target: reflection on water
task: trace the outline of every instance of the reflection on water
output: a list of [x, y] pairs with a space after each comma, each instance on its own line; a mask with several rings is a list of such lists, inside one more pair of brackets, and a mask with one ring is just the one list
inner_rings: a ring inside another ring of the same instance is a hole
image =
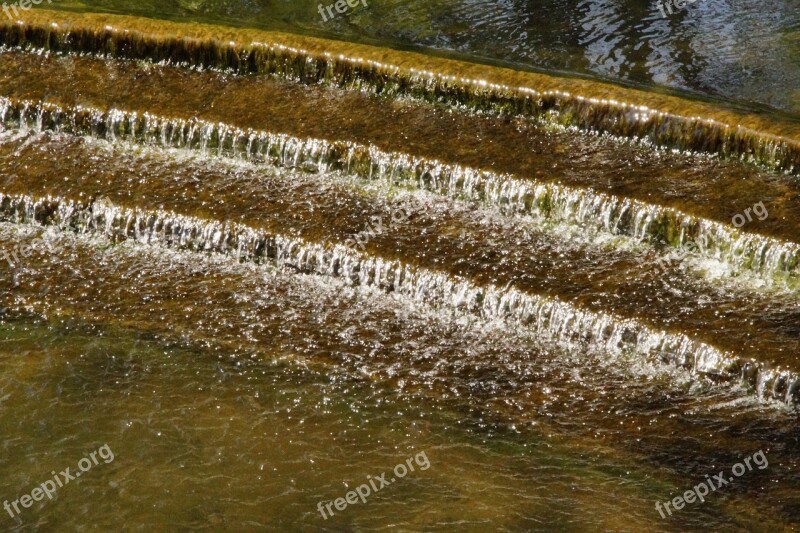
[[508, 62], [522, 66], [587, 74], [621, 81], [683, 89], [800, 113], [800, 8], [795, 0], [775, 0], [767, 5], [757, 0], [699, 0], [663, 18], [658, 8], [659, 0], [371, 0], [368, 7], [323, 23], [318, 11], [319, 0], [253, 0], [246, 2], [226, 0], [172, 0], [135, 3], [124, 0], [84, 0], [79, 3], [54, 3], [50, 8], [77, 5], [160, 18], [216, 21], [272, 29], [300, 30], [381, 44], [413, 45], [454, 52], [488, 60]]

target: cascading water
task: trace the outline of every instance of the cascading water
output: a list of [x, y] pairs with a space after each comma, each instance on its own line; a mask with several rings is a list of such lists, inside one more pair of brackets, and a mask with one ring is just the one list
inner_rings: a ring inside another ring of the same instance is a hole
[[244, 74], [267, 74], [303, 83], [325, 82], [350, 89], [367, 90], [386, 96], [409, 96], [426, 101], [466, 106], [474, 110], [545, 117], [559, 124], [641, 138], [659, 145], [691, 150], [708, 151], [764, 164], [792, 173], [799, 167], [800, 147], [797, 142], [706, 118], [682, 116], [608, 98], [576, 95], [560, 90], [537, 90], [532, 88], [413, 68], [406, 68], [378, 61], [276, 43], [252, 42], [246, 45], [210, 39], [164, 39], [157, 36], [128, 31], [119, 32], [109, 25], [97, 30], [79, 29], [65, 30], [58, 26], [32, 24], [28, 26], [7, 25], [0, 28], [0, 41], [7, 46], [37, 51], [92, 53], [105, 57], [141, 59], [202, 69], [209, 68]]
[[686, 336], [654, 331], [643, 325], [608, 314], [598, 314], [576, 308], [567, 303], [523, 293], [514, 289], [475, 285], [467, 280], [453, 279], [444, 274], [417, 268], [402, 263], [356, 253], [343, 246], [311, 243], [281, 235], [271, 235], [240, 224], [201, 220], [171, 213], [141, 212], [120, 207], [103, 200], [85, 205], [53, 198], [38, 199], [0, 194], [0, 208], [3, 218], [18, 223], [39, 222], [81, 232], [96, 232], [114, 240], [129, 239], [150, 244], [161, 244], [188, 250], [229, 255], [241, 261], [270, 260], [299, 271], [340, 278], [356, 286], [373, 286], [408, 297], [426, 304], [478, 315], [483, 319], [509, 321], [531, 329], [534, 336], [570, 345], [575, 343], [619, 355], [623, 350], [646, 356], [656, 355], [666, 362], [697, 372], [732, 379], [740, 378], [756, 389], [760, 397], [794, 404], [800, 401], [800, 376], [764, 368], [756, 362], [722, 353], [713, 347], [693, 341]]
[[574, 224], [643, 241], [699, 251], [701, 255], [724, 262], [738, 271], [747, 270], [760, 274], [768, 281], [780, 280], [795, 284], [800, 263], [800, 245], [754, 234], [748, 234], [715, 221], [692, 216], [677, 210], [584, 189], [571, 188], [554, 183], [544, 183], [397, 153], [388, 153], [373, 147], [350, 142], [333, 142], [317, 139], [301, 139], [287, 135], [242, 129], [225, 124], [213, 124], [198, 120], [181, 120], [118, 110], [66, 109], [48, 103], [20, 101], [0, 97], [0, 122], [3, 126], [38, 131], [48, 130], [93, 136], [111, 141], [122, 140], [169, 148], [196, 150], [203, 154], [323, 172], [338, 170], [371, 180], [381, 180], [484, 203], [498, 208], [507, 213], [539, 216], [550, 221]]
[[[271, 31], [168, 22], [122, 15], [20, 9], [22, 22], [0, 23], [0, 287], [0, 419], [6, 462], [0, 466], [0, 496], [15, 528], [198, 530], [420, 530], [589, 531], [789, 530], [800, 521], [796, 418], [800, 395], [799, 205], [800, 129], [793, 118], [594, 81], [495, 67], [422, 54]], [[700, 501], [662, 517], [653, 502], [668, 502], [718, 472], [734, 476]], [[76, 462], [81, 478], [36, 501], [35, 482]], [[448, 31], [435, 38], [460, 46], [449, 24], [481, 2], [436, 2]], [[393, 3], [385, 1], [328, 22], [358, 28]], [[322, 6], [299, 0], [286, 8], [295, 22]], [[116, 456], [107, 462], [77, 463], [105, 443]], [[512, 22], [524, 6], [487, 7]], [[613, 7], [602, 2], [579, 7], [586, 19]], [[401, 10], [412, 19], [432, 5], [422, 0]], [[386, 478], [379, 491], [354, 499], [369, 482]], [[225, 17], [235, 17], [241, 5], [226, 2]], [[190, 12], [222, 9], [208, 2]]]

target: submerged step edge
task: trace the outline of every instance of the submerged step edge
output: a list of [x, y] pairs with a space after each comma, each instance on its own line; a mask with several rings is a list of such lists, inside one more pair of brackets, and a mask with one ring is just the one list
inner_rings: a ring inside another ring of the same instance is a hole
[[257, 263], [266, 261], [301, 272], [340, 279], [354, 286], [370, 286], [401, 295], [434, 308], [469, 314], [485, 320], [499, 320], [526, 328], [538, 338], [564, 346], [596, 349], [613, 356], [632, 355], [666, 363], [715, 380], [747, 386], [759, 399], [780, 401], [795, 408], [800, 403], [800, 374], [722, 351], [712, 346], [692, 339], [683, 334], [656, 330], [634, 319], [619, 317], [611, 313], [589, 311], [555, 298], [526, 293], [511, 287], [484, 286], [439, 272], [356, 252], [340, 244], [314, 243], [232, 222], [202, 219], [159, 210], [142, 210], [115, 205], [105, 199], [82, 202], [53, 197], [38, 198], [0, 193], [0, 221], [58, 227], [63, 230], [104, 236], [115, 242], [126, 240], [196, 252], [222, 254], [244, 261]]
[[374, 147], [352, 142], [301, 138], [266, 131], [246, 130], [222, 123], [213, 123], [195, 119], [185, 120], [114, 109], [107, 111], [86, 107], [70, 108], [53, 104], [0, 97], [0, 127], [37, 131], [51, 131], [93, 137], [113, 142], [119, 140], [167, 148], [194, 150], [203, 154], [237, 159], [253, 163], [299, 168], [317, 172], [339, 171], [368, 180], [378, 180], [488, 205], [506, 214], [532, 215], [554, 222], [571, 224], [658, 245], [679, 249], [688, 256], [710, 258], [727, 264], [736, 272], [748, 270], [767, 282], [781, 282], [794, 289], [800, 278], [800, 244], [746, 232], [720, 222], [691, 215], [675, 209], [583, 188], [565, 186], [557, 183], [537, 181], [394, 152], [385, 152]]

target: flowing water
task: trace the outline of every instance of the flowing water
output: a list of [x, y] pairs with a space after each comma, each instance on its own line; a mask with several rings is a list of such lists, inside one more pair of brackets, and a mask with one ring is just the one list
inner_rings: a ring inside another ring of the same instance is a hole
[[[291, 37], [230, 31], [232, 41], [175, 40], [166, 23], [34, 11], [28, 23], [0, 28], [0, 427], [2, 431], [1, 499], [12, 502], [106, 444], [114, 454], [29, 508], [3, 512], [4, 527], [20, 531], [362, 531], [390, 529], [400, 531], [781, 531], [800, 527], [800, 361], [800, 139], [792, 118], [768, 113], [739, 128], [720, 121], [744, 102], [793, 109], [777, 96], [720, 91], [737, 102], [712, 117], [666, 113], [558, 90], [559, 77], [534, 90], [428, 73], [427, 59], [360, 47], [348, 58], [332, 42], [308, 40], [309, 50], [295, 48]], [[505, 40], [508, 55], [476, 35], [500, 23], [505, 32], [521, 27], [502, 13], [515, 12], [514, 2], [499, 2], [475, 21], [477, 1], [402, 6], [367, 36], [437, 46], [513, 61], [550, 41], [558, 51], [540, 65], [577, 70], [578, 56], [549, 28]], [[157, 16], [171, 19], [188, 9], [202, 21], [240, 23], [253, 13], [256, 27], [311, 31], [297, 4], [271, 16], [251, 4], [198, 2], [169, 3]], [[707, 496], [663, 518], [655, 507], [760, 451], [767, 460]], [[645, 72], [618, 47], [617, 67], [595, 58], [591, 72], [608, 68], [623, 79], [655, 81], [672, 66], [662, 61]], [[325, 513], [323, 506], [385, 472], [393, 479], [369, 498]], [[428, 36], [404, 33], [413, 21], [432, 10], [440, 11]], [[348, 18], [349, 32], [388, 9], [388, 2]], [[156, 17], [154, 5], [129, 8], [108, 2], [90, 7]], [[691, 89], [716, 70], [708, 68], [682, 79]], [[794, 22], [749, 14], [765, 26], [790, 27]], [[417, 469], [401, 477], [395, 467], [413, 456]], [[578, 13], [601, 9], [598, 2], [584, 2]], [[791, 68], [771, 88], [795, 79]], [[698, 55], [680, 66], [693, 72]]]
[[377, 44], [420, 48], [486, 62], [575, 73], [651, 87], [663, 87], [732, 100], [755, 109], [765, 106], [800, 114], [800, 11], [796, 0], [774, 0], [767, 5], [757, 0], [694, 0], [681, 10], [667, 0], [511, 0], [497, 1], [463, 0], [372, 0], [331, 19], [320, 7], [335, 4], [329, 0], [255, 0], [244, 2], [225, 0], [168, 0], [131, 2], [127, 0], [53, 0], [50, 8], [99, 10], [183, 21], [190, 20], [319, 34]]

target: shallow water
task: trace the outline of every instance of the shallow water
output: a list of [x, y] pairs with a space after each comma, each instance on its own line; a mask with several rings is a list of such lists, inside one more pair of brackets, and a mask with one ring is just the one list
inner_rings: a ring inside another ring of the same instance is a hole
[[[2, 238], [34, 243], [35, 272], [23, 268], [9, 308], [58, 309], [63, 319], [50, 323], [23, 317], [5, 320], [3, 349], [4, 434], [19, 435], [5, 444], [9, 460], [3, 486], [21, 491], [105, 443], [115, 452], [115, 462], [98, 466], [60, 492], [56, 501], [25, 511], [23, 530], [57, 525], [70, 528], [183, 529], [378, 528], [390, 524], [401, 530], [465, 528], [484, 529], [636, 530], [643, 521], [665, 531], [708, 526], [752, 530], [755, 519], [792, 521], [791, 502], [798, 483], [793, 415], [749, 402], [746, 395], [687, 381], [688, 376], [640, 367], [648, 381], [637, 385], [636, 369], [546, 348], [503, 329], [466, 324], [375, 293], [279, 272], [137, 246], [109, 247], [106, 241], [56, 234], [52, 237], [66, 256], [48, 264], [37, 232], [5, 226]], [[705, 506], [689, 509], [668, 524], [653, 517], [652, 501], [759, 449], [766, 451], [772, 466], [739, 479], [733, 489]], [[432, 466], [325, 522], [317, 513], [316, 502], [334, 498], [423, 450]], [[104, 325], [100, 317], [123, 317], [137, 332]], [[759, 514], [771, 502], [785, 502], [783, 518]], [[66, 290], [36, 297], [54, 283], [56, 275]]]
[[[13, 518], [0, 510], [5, 526], [16, 530], [403, 531], [759, 531], [792, 530], [800, 526], [800, 363], [800, 199], [797, 177], [754, 165], [748, 158], [660, 149], [644, 142], [565, 127], [541, 117], [515, 116], [344, 87], [138, 61], [4, 48], [0, 54], [0, 427], [6, 460], [0, 466], [0, 499], [13, 501], [106, 444], [115, 455]], [[223, 14], [265, 26], [305, 27], [295, 5], [282, 20], [259, 17], [256, 5], [185, 3], [158, 13], [168, 17], [186, 10], [219, 21]], [[721, 471], [732, 481], [706, 498], [662, 518], [657, 507]], [[319, 509], [384, 472], [394, 481], [347, 509]], [[769, 463], [733, 478], [731, 467], [761, 451]], [[734, 217], [761, 201], [769, 213], [738, 227]], [[410, 22], [431, 7], [406, 5]], [[403, 463], [419, 467], [401, 478], [394, 466]], [[463, 3], [465, 21], [479, 3]]]

